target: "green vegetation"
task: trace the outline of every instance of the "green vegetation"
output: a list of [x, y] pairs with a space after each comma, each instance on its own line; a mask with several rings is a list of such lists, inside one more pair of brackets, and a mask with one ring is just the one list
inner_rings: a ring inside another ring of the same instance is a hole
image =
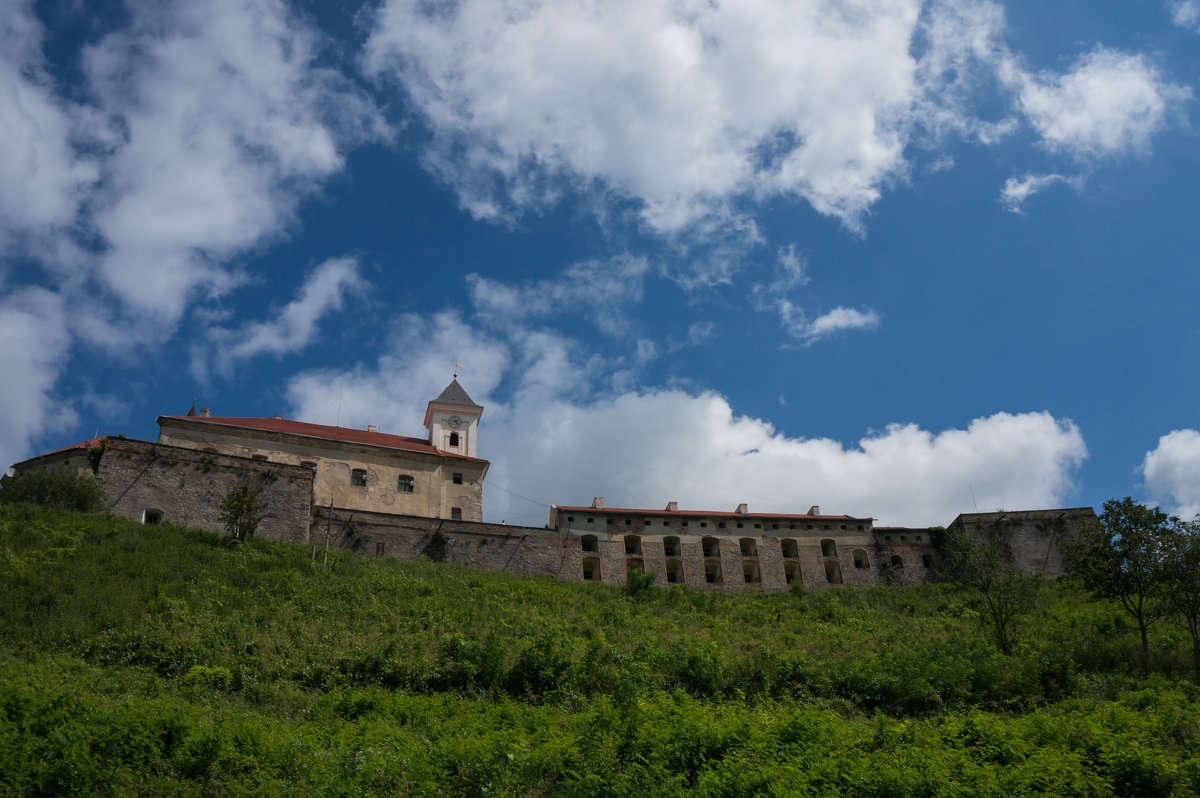
[[5, 477], [0, 483], [0, 504], [11, 505], [28, 503], [56, 509], [80, 512], [98, 512], [106, 508], [104, 493], [99, 483], [93, 478], [73, 470], [41, 468], [17, 477]]
[[246, 540], [254, 535], [258, 526], [267, 515], [267, 503], [261, 496], [268, 482], [261, 478], [256, 480], [247, 479], [233, 486], [221, 500], [219, 517], [226, 530], [234, 540]]
[[253, 538], [237, 546], [226, 536], [23, 506], [0, 507], [0, 795], [513, 795], [1187, 796], [1200, 791], [1200, 689], [1191, 681], [1190, 640], [1184, 628], [1166, 624], [1150, 627], [1154, 674], [1142, 674], [1138, 631], [1117, 604], [1094, 601], [1074, 583], [1033, 580], [1031, 607], [1006, 655], [994, 643], [983, 603], [951, 585], [730, 596], [681, 588], [637, 590], [516, 578], [459, 567], [332, 554], [324, 567], [303, 548]]

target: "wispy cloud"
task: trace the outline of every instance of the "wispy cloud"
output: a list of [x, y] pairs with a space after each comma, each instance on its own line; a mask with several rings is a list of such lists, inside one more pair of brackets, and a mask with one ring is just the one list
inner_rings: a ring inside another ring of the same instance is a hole
[[1001, 192], [1000, 201], [1007, 209], [1018, 214], [1023, 212], [1023, 204], [1030, 197], [1058, 183], [1067, 184], [1079, 190], [1082, 186], [1082, 179], [1077, 177], [1069, 177], [1058, 174], [1027, 174], [1019, 178], [1008, 178]]
[[212, 326], [206, 333], [206, 341], [193, 349], [192, 372], [198, 380], [206, 380], [210, 370], [226, 378], [239, 363], [264, 355], [278, 356], [299, 352], [308, 346], [318, 332], [321, 319], [332, 311], [341, 310], [345, 294], [361, 290], [364, 286], [354, 257], [327, 260], [318, 266], [307, 276], [295, 299], [273, 313], [269, 321], [248, 322], [235, 329]]

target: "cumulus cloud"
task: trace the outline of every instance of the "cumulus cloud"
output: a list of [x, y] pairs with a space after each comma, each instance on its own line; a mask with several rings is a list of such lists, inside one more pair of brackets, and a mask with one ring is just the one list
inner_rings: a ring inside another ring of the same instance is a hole
[[352, 258], [327, 259], [308, 275], [294, 300], [272, 313], [272, 318], [267, 321], [249, 322], [236, 329], [210, 327], [204, 344], [193, 351], [192, 373], [200, 380], [206, 379], [210, 367], [222, 376], [228, 376], [237, 363], [262, 355], [280, 356], [297, 352], [307, 347], [317, 333], [321, 319], [332, 311], [341, 310], [345, 294], [363, 288], [356, 259]]
[[1027, 174], [1019, 178], [1008, 178], [1001, 192], [1000, 201], [1008, 210], [1018, 214], [1022, 212], [1024, 202], [1030, 197], [1058, 183], [1070, 185], [1078, 189], [1082, 186], [1082, 181], [1078, 178], [1055, 174]]
[[72, 145], [76, 130], [78, 108], [60, 99], [44, 68], [41, 47], [44, 32], [29, 3], [18, 0], [1, 0], [0, 5], [0, 142], [4, 155], [0, 160], [0, 256], [24, 236], [46, 233], [69, 225], [77, 215], [83, 191], [99, 177], [95, 161], [77, 157]]
[[1152, 134], [1163, 127], [1169, 115], [1191, 92], [1186, 88], [1167, 82], [1144, 56], [1097, 48], [1079, 59], [1067, 73], [1020, 74], [1011, 79], [1019, 85], [1019, 103], [1047, 147], [1081, 158], [1105, 156], [1146, 149]]
[[69, 352], [70, 340], [67, 330], [66, 310], [60, 297], [44, 289], [27, 288], [10, 293], [0, 303], [0, 372], [6, 376], [0, 384], [0, 461], [6, 466], [30, 455], [29, 445], [39, 434], [66, 426], [75, 420], [72, 408], [53, 399], [52, 390]]
[[96, 200], [95, 225], [107, 246], [99, 270], [105, 284], [139, 317], [156, 319], [169, 330], [196, 295], [221, 295], [237, 282], [224, 263], [283, 230], [295, 210], [297, 199], [343, 166], [343, 146], [366, 136], [383, 134], [381, 123], [371, 104], [336, 72], [317, 66], [317, 36], [278, 0], [220, 0], [206, 4], [134, 2], [133, 24], [85, 51], [84, 68], [98, 106], [120, 130], [120, 140], [104, 162], [105, 190]]
[[912, 424], [896, 424], [849, 445], [831, 440], [788, 437], [766, 420], [738, 415], [722, 395], [706, 391], [601, 389], [613, 370], [589, 359], [572, 341], [544, 332], [503, 336], [482, 332], [456, 314], [444, 313], [431, 317], [407, 316], [401, 321], [397, 349], [369, 366], [299, 374], [289, 382], [288, 397], [297, 418], [356, 426], [376, 424], [398, 434], [419, 434], [424, 405], [448, 383], [450, 366], [458, 356], [467, 367], [460, 380], [475, 401], [485, 405], [480, 454], [493, 462], [485, 488], [485, 513], [488, 519], [537, 524], [545, 521], [550, 503], [583, 504], [600, 495], [611, 505], [658, 507], [671, 500], [694, 509], [731, 509], [742, 501], [763, 512], [803, 512], [814, 503], [831, 512], [872, 516], [891, 524], [946, 524], [959, 512], [973, 510], [972, 493], [981, 509], [1042, 507], [1063, 504], [1073, 488], [1073, 475], [1088, 453], [1081, 433], [1073, 423], [1044, 413], [998, 414], [972, 421], [965, 429], [924, 430]]
[[1172, 512], [1184, 518], [1190, 519], [1200, 513], [1200, 431], [1189, 429], [1171, 431], [1160, 438], [1156, 447], [1145, 455], [1141, 469], [1147, 491], [1157, 499], [1169, 504]]
[[904, 170], [904, 147], [912, 125], [917, 65], [909, 50], [922, 4], [916, 0], [714, 3], [697, 0], [582, 0], [570, 3], [469, 0], [449, 6], [409, 0], [388, 0], [376, 15], [364, 62], [370, 74], [397, 78], [435, 135], [426, 165], [456, 189], [464, 207], [480, 218], [503, 218], [556, 201], [563, 181], [639, 200], [644, 221], [658, 232], [671, 233], [737, 215], [731, 203], [738, 196], [799, 198], [856, 229], [886, 183]]
[[1172, 0], [1166, 4], [1173, 22], [1177, 26], [1200, 32], [1200, 0]]

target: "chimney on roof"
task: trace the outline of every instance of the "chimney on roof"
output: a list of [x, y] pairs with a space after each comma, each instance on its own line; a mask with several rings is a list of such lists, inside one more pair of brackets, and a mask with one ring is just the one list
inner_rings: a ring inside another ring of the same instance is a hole
[[199, 412], [199, 417], [203, 418], [207, 418], [211, 417], [211, 413], [210, 408], [202, 407]]
[[372, 433], [376, 432], [376, 428], [375, 425], [368, 425], [367, 427], [367, 431]]
[[741, 503], [736, 508], [735, 512], [739, 514], [748, 514], [748, 505], [745, 503]]
[[280, 415], [275, 415], [274, 418], [276, 420], [283, 420], [283, 417]]
[[820, 509], [818, 505], [814, 505], [810, 507], [810, 508], [807, 514], [810, 516], [820, 516]]
[[592, 509], [604, 509], [604, 501], [603, 497], [595, 497], [591, 505]]
[[665, 509], [666, 512], [678, 512], [678, 505], [676, 501], [669, 501]]

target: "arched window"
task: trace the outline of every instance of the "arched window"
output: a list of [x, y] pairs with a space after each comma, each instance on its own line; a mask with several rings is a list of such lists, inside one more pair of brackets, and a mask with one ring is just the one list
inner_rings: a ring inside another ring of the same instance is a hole
[[365, 487], [367, 484], [367, 474], [365, 470], [361, 469], [354, 469], [351, 473], [351, 485], [354, 486]]
[[584, 535], [581, 539], [581, 549], [585, 552], [598, 552], [598, 540], [596, 535]]
[[666, 561], [666, 574], [667, 582], [671, 584], [684, 583], [683, 567], [681, 561], [676, 559], [670, 559]]
[[853, 559], [854, 567], [858, 569], [865, 569], [869, 567], [868, 555], [865, 549], [855, 549], [853, 552]]
[[722, 578], [721, 567], [719, 561], [713, 560], [709, 560], [705, 562], [705, 579], [708, 584], [722, 584]]
[[668, 557], [676, 557], [680, 556], [680, 541], [678, 537], [671, 536], [663, 538], [664, 555]]
[[840, 567], [840, 563], [836, 560], [825, 560], [824, 566], [827, 582], [830, 584], [842, 584], [842, 577]]
[[459, 438], [459, 433], [455, 432], [451, 432], [449, 438], [449, 447], [457, 447], [460, 445]]
[[781, 544], [784, 558], [798, 558], [798, 547], [796, 541], [793, 539], [782, 539]]
[[756, 541], [752, 538], [742, 538], [739, 542], [741, 555], [746, 558], [752, 558], [757, 557], [757, 546]]
[[922, 557], [922, 562], [923, 566], [927, 569], [933, 569], [933, 560], [932, 556], [928, 554], [924, 554]]
[[798, 562], [785, 562], [785, 578], [788, 585], [792, 584], [798, 581], [802, 582], [799, 566]]
[[584, 558], [582, 565], [582, 575], [584, 581], [601, 581], [600, 559], [594, 558]]
[[625, 553], [629, 555], [640, 555], [642, 552], [641, 538], [638, 536], [627, 535], [624, 539]]
[[745, 584], [756, 584], [761, 582], [759, 564], [755, 561], [746, 559], [743, 563], [743, 576]]
[[822, 557], [838, 557], [835, 541], [831, 539], [823, 539], [821, 542]]
[[706, 537], [702, 539], [702, 548], [704, 557], [719, 557], [720, 548], [718, 539], [713, 537]]
[[415, 481], [413, 476], [407, 475], [401, 475], [398, 479], [398, 491], [402, 493], [414, 493], [415, 487]]
[[893, 568], [903, 568], [904, 566], [902, 557], [898, 555], [893, 555], [890, 559], [890, 566]]

